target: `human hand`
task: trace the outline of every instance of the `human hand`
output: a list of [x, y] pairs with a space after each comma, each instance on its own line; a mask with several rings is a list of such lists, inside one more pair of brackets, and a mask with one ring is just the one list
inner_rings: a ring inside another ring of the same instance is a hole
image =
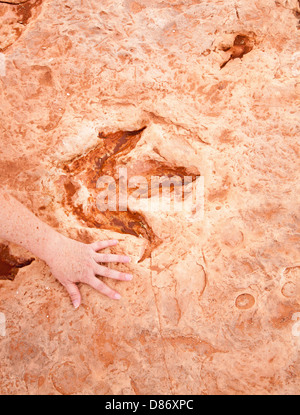
[[113, 262], [126, 263], [130, 262], [129, 256], [97, 253], [100, 250], [117, 244], [118, 240], [110, 240], [100, 241], [89, 244], [85, 244], [60, 235], [60, 239], [55, 244], [51, 250], [51, 254], [46, 260], [54, 277], [66, 288], [71, 298], [74, 308], [78, 308], [81, 303], [81, 297], [79, 289], [76, 283], [84, 283], [89, 285], [101, 293], [112, 299], [121, 299], [120, 294], [110, 288], [102, 281], [95, 276], [97, 275], [124, 281], [128, 281], [132, 279], [132, 275], [114, 270], [99, 264]]

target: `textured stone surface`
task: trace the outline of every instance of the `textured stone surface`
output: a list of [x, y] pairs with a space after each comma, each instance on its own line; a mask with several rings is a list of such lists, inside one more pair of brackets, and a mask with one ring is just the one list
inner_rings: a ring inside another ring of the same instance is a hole
[[[85, 242], [112, 237], [121, 240], [117, 251], [132, 255], [133, 263], [116, 267], [130, 270], [136, 278], [130, 283], [108, 282], [124, 295], [120, 302], [114, 302], [82, 285], [83, 305], [75, 312], [65, 290], [51, 275], [46, 265], [37, 258], [31, 262], [31, 254], [10, 244], [10, 255], [28, 263], [12, 279], [0, 280], [0, 312], [7, 329], [0, 332], [0, 393], [5, 394], [148, 394], [157, 393], [196, 394], [299, 393], [300, 357], [300, 337], [293, 335], [295, 313], [300, 312], [299, 203], [299, 96], [300, 90], [299, 5], [297, 0], [219, 1], [99, 0], [0, 2], [0, 124], [1, 144], [0, 173], [1, 183], [38, 216], [66, 235]], [[100, 214], [95, 208], [97, 164], [119, 141], [127, 138], [129, 143], [107, 161], [105, 169], [115, 176], [117, 167], [126, 164], [132, 175], [183, 173], [205, 176], [205, 213], [202, 221], [190, 221], [180, 212], [175, 214], [143, 212], [131, 216], [129, 211], [118, 217]]]

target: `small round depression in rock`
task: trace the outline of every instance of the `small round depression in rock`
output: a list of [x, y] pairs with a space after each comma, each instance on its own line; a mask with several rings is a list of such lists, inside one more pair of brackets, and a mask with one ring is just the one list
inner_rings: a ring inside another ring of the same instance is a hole
[[296, 296], [296, 286], [293, 282], [289, 281], [285, 283], [281, 289], [281, 291], [282, 295], [288, 298]]
[[247, 293], [243, 293], [237, 297], [235, 302], [235, 306], [240, 309], [249, 309], [254, 306], [255, 302], [255, 298], [250, 294]]

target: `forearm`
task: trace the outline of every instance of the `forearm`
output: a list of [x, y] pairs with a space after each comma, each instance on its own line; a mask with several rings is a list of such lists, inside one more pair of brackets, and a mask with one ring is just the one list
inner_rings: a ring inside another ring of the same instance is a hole
[[4, 239], [22, 246], [31, 252], [36, 256], [47, 262], [51, 255], [51, 252], [63, 237], [51, 227], [39, 219], [23, 205], [14, 198], [4, 191], [0, 191], [0, 238]]

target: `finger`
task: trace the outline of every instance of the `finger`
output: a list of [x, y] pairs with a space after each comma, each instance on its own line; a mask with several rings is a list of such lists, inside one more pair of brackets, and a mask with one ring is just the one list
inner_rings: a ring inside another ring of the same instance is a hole
[[130, 257], [124, 255], [106, 254], [97, 254], [99, 253], [95, 254], [94, 258], [96, 262], [112, 262], [127, 263], [131, 261]]
[[69, 294], [73, 305], [76, 310], [79, 306], [81, 302], [81, 297], [80, 292], [76, 284], [72, 283], [69, 284], [64, 286]]
[[119, 280], [128, 281], [132, 279], [132, 274], [125, 273], [111, 269], [107, 267], [96, 264], [95, 268], [94, 269], [95, 273], [98, 275], [110, 278]]
[[119, 242], [116, 240], [107, 240], [103, 241], [97, 241], [89, 245], [96, 251], [103, 249], [107, 247], [116, 245]]
[[115, 291], [109, 287], [104, 283], [95, 277], [90, 277], [87, 282], [89, 285], [101, 293], [107, 296], [112, 299], [116, 299], [117, 300], [121, 298], [120, 294]]

